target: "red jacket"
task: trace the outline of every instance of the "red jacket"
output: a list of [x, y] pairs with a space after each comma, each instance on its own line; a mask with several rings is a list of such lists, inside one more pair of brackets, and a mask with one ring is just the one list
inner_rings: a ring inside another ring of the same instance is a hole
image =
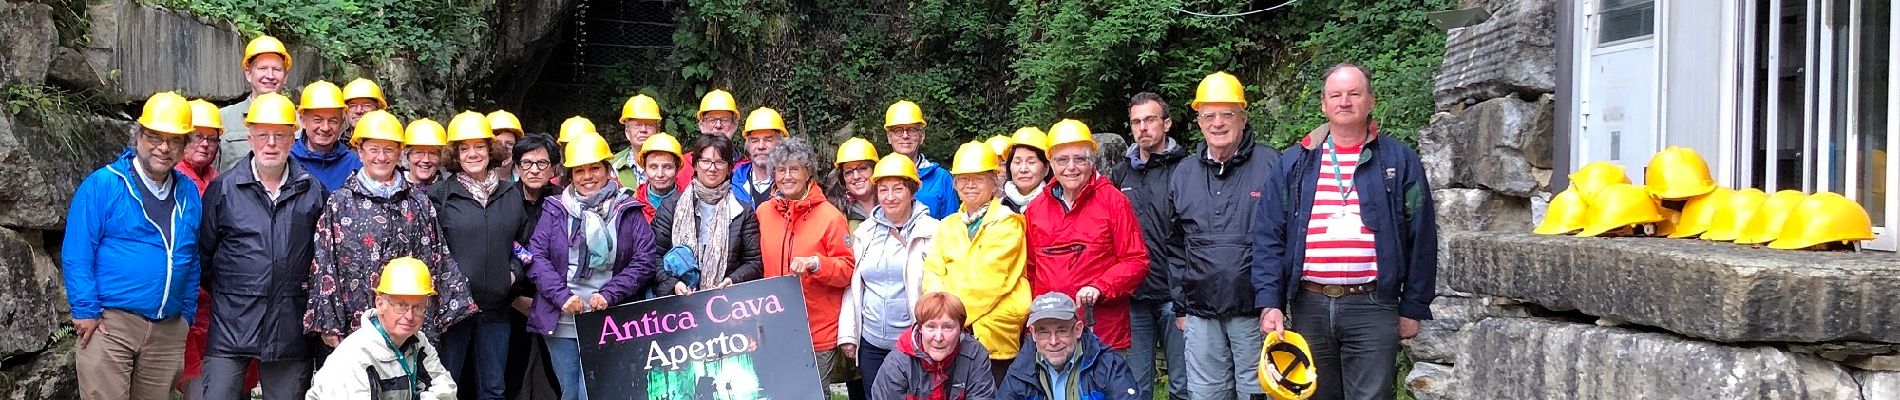
[[1113, 350], [1124, 351], [1130, 347], [1130, 302], [1132, 294], [1146, 276], [1149, 259], [1131, 203], [1106, 177], [1099, 174], [1076, 195], [1075, 207], [1067, 210], [1052, 190], [1031, 200], [1024, 213], [1028, 224], [1026, 239], [1030, 252], [1028, 259], [1028, 278], [1035, 296], [1054, 291], [1073, 296], [1083, 287], [1091, 286], [1100, 291], [1102, 298], [1094, 305], [1095, 331]]
[[846, 241], [851, 232], [844, 216], [826, 200], [821, 191], [814, 183], [803, 200], [788, 200], [775, 196], [757, 208], [760, 245], [765, 277], [790, 275], [790, 259], [817, 256], [821, 262], [817, 273], [808, 273], [800, 278], [804, 294], [814, 349], [819, 352], [833, 350], [837, 345], [838, 321], [841, 304], [854, 272], [855, 261], [852, 251]]

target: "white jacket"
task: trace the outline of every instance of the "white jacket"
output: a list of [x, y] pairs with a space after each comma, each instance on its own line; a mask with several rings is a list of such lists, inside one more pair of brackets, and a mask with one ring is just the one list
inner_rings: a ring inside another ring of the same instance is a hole
[[[361, 327], [343, 339], [333, 353], [326, 359], [323, 367], [314, 374], [312, 381], [313, 385], [306, 395], [307, 400], [351, 399], [407, 399], [407, 374], [372, 318], [378, 314], [374, 308], [361, 314]], [[409, 340], [409, 362], [421, 366], [418, 388], [421, 399], [451, 400], [456, 398], [456, 386], [427, 337], [419, 332]], [[370, 373], [373, 369], [380, 382], [372, 382]]]
[[[909, 307], [914, 308], [921, 294], [924, 259], [939, 228], [939, 221], [929, 216], [925, 205], [914, 201], [912, 205], [912, 215], [905, 229], [909, 233], [903, 238], [892, 237], [889, 218], [883, 217], [883, 207], [873, 208], [869, 219], [859, 225], [852, 235], [851, 245], [859, 266], [872, 265], [863, 258], [873, 248], [888, 246], [904, 246], [904, 255], [907, 260], [903, 275], [905, 291]], [[840, 307], [840, 315], [838, 319], [838, 344], [859, 344], [861, 317], [860, 305], [863, 291], [862, 270], [861, 266], [853, 275]]]

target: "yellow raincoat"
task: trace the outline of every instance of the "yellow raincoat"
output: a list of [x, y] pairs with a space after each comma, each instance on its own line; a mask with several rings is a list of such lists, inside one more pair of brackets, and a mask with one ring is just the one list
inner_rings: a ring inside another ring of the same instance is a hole
[[1014, 359], [1022, 346], [1021, 335], [1031, 301], [1031, 289], [1025, 275], [1026, 261], [1025, 227], [1023, 217], [1002, 204], [999, 198], [989, 204], [973, 236], [964, 218], [965, 214], [959, 211], [942, 220], [931, 251], [926, 255], [922, 287], [925, 293], [941, 291], [956, 295], [963, 303], [968, 313], [967, 328], [988, 351], [992, 359]]

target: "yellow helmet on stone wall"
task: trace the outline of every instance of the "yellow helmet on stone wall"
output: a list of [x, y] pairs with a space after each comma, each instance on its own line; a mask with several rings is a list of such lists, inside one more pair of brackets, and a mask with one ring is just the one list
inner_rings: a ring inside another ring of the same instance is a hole
[[1802, 201], [1788, 216], [1776, 240], [1768, 244], [1771, 249], [1802, 249], [1828, 243], [1848, 243], [1875, 239], [1871, 219], [1863, 206], [1855, 201], [1831, 192], [1821, 192], [1813, 195]]
[[1734, 191], [1726, 200], [1716, 204], [1716, 214], [1710, 226], [1699, 238], [1714, 241], [1732, 241], [1740, 236], [1742, 229], [1753, 216], [1758, 212], [1768, 197], [1767, 193], [1755, 188]]
[[1661, 208], [1656, 199], [1640, 186], [1619, 183], [1609, 185], [1598, 191], [1594, 200], [1590, 202], [1586, 220], [1585, 228], [1575, 235], [1581, 237], [1592, 237], [1602, 235], [1619, 228], [1659, 222], [1664, 219]]
[[1679, 220], [1674, 229], [1666, 237], [1675, 238], [1684, 238], [1697, 236], [1705, 233], [1714, 225], [1721, 207], [1728, 203], [1729, 198], [1736, 192], [1725, 187], [1718, 187], [1706, 194], [1690, 198], [1683, 207]]
[[1573, 233], [1584, 228], [1587, 212], [1587, 206], [1578, 191], [1574, 187], [1558, 194], [1551, 199], [1545, 212], [1544, 220], [1535, 228], [1534, 233], [1544, 235], [1565, 235]]
[[1792, 211], [1809, 196], [1799, 191], [1793, 190], [1783, 190], [1770, 195], [1759, 210], [1743, 227], [1740, 234], [1734, 241], [1738, 244], [1764, 244], [1773, 241], [1781, 232], [1785, 222]]

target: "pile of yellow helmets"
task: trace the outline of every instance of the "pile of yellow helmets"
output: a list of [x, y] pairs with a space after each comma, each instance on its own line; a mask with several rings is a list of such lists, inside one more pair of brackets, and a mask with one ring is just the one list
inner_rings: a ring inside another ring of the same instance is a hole
[[1735, 190], [1714, 184], [1706, 162], [1691, 149], [1671, 146], [1653, 155], [1644, 171], [1646, 186], [1633, 185], [1621, 166], [1603, 161], [1588, 163], [1570, 175], [1571, 186], [1551, 199], [1545, 218], [1534, 232], [1542, 235], [1611, 236], [1659, 236], [1671, 238], [1696, 238], [1789, 250], [1804, 249], [1857, 248], [1859, 241], [1874, 239], [1870, 215], [1859, 203], [1831, 191], [1809, 194], [1789, 189], [1770, 194], [1754, 188]]

